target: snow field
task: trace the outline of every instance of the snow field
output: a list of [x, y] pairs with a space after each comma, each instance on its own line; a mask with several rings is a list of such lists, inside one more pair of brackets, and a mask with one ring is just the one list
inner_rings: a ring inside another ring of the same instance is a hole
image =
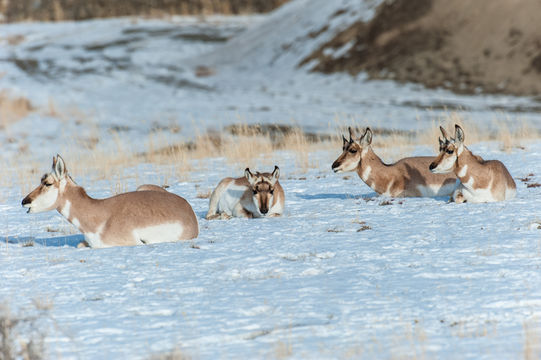
[[[169, 191], [182, 195], [193, 205], [200, 222], [200, 237], [190, 242], [95, 250], [73, 248], [81, 238], [79, 234], [61, 238], [44, 230], [48, 225], [63, 222], [57, 212], [25, 215], [18, 196], [10, 195], [2, 208], [3, 236], [37, 237], [32, 247], [23, 247], [15, 238], [1, 246], [2, 297], [13, 306], [28, 308], [34, 298], [52, 303], [50, 316], [55, 325], [47, 341], [51, 354], [64, 358], [144, 358], [179, 347], [183, 353], [196, 358], [280, 357], [285, 354], [297, 358], [342, 358], [355, 353], [369, 357], [420, 356], [435, 358], [515, 358], [525, 355], [525, 325], [538, 329], [541, 303], [540, 277], [541, 231], [534, 226], [539, 223], [539, 190], [517, 179], [518, 197], [508, 202], [485, 204], [454, 204], [440, 198], [386, 199], [376, 195], [354, 174], [333, 174], [329, 168], [336, 153], [318, 153], [321, 165], [305, 174], [296, 173], [290, 152], [278, 155], [286, 198], [286, 211], [282, 218], [253, 220], [205, 221], [208, 199], [197, 198], [197, 193], [214, 187], [221, 177], [234, 175], [221, 159], [212, 160], [208, 170], [191, 175], [192, 181], [173, 183]], [[470, 148], [486, 158], [496, 157], [505, 162], [514, 178], [530, 176], [529, 184], [540, 180], [539, 144], [530, 143], [525, 150], [516, 149], [510, 154], [501, 153], [494, 144], [479, 144]], [[105, 180], [88, 192], [95, 197], [110, 196]], [[540, 343], [532, 331], [535, 352]], [[135, 171], [149, 171], [143, 166]]]

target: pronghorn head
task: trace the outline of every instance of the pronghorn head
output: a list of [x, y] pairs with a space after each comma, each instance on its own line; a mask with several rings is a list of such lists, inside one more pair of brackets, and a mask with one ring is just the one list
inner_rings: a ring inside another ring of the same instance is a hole
[[279, 177], [280, 171], [276, 165], [272, 173], [263, 173], [257, 172], [253, 175], [247, 167], [245, 171], [245, 176], [249, 183], [253, 194], [252, 199], [256, 207], [261, 215], [266, 215], [272, 206], [274, 194], [274, 189]]
[[439, 138], [439, 154], [434, 161], [430, 164], [429, 169], [434, 173], [438, 173], [440, 174], [452, 172], [458, 157], [462, 153], [464, 146], [463, 144], [464, 140], [464, 134], [463, 130], [459, 125], [455, 125], [455, 138], [450, 138], [444, 128], [440, 126], [440, 130], [443, 136], [443, 139]]
[[58, 155], [53, 157], [52, 172], [43, 175], [40, 185], [27, 195], [22, 201], [22, 206], [28, 208], [28, 213], [34, 213], [46, 211], [54, 209], [58, 207], [58, 201], [59, 197], [64, 190], [68, 178], [66, 167], [62, 158]]
[[365, 151], [370, 147], [372, 140], [372, 132], [370, 128], [366, 128], [365, 133], [361, 137], [358, 142], [354, 140], [354, 132], [351, 127], [348, 128], [349, 134], [349, 141], [343, 135], [343, 152], [332, 165], [333, 172], [347, 172], [356, 170], [357, 166], [358, 166]]

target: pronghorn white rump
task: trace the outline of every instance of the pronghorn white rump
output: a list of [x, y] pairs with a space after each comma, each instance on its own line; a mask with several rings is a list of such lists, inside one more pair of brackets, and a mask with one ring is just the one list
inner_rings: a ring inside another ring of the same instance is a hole
[[64, 161], [58, 154], [53, 160], [52, 172], [44, 175], [41, 180], [41, 184], [22, 200], [22, 206], [28, 208], [28, 213], [36, 213], [55, 209], [82, 232], [88, 245], [97, 248], [106, 247], [135, 245], [192, 239], [198, 237], [198, 224], [194, 211], [188, 202], [181, 197], [163, 190], [159, 191], [157, 186], [149, 185], [150, 189], [120, 194], [106, 199], [94, 199], [87, 195], [84, 189], [76, 184], [68, 174]]
[[424, 197], [447, 196], [451, 195], [457, 186], [457, 180], [455, 174], [434, 174], [427, 168], [435, 157], [410, 157], [402, 159], [393, 164], [385, 164], [375, 153], [371, 148], [372, 138], [372, 131], [368, 127], [358, 141], [354, 139], [353, 129], [349, 128], [349, 141], [343, 135], [343, 152], [332, 165], [333, 172], [343, 172], [356, 171], [361, 179], [377, 193], [392, 197]]
[[473, 154], [464, 144], [464, 131], [459, 125], [455, 125], [455, 138], [450, 138], [444, 128], [440, 127], [443, 137], [439, 139], [440, 152], [436, 159], [430, 164], [430, 170], [434, 173], [442, 174], [449, 173], [455, 173], [460, 181], [459, 185], [452, 195], [452, 199], [457, 203], [468, 202], [478, 203], [485, 202], [491, 202], [507, 200], [514, 198], [516, 194], [516, 184], [504, 164], [497, 160], [484, 160], [479, 156]]
[[269, 217], [280, 216], [283, 212], [284, 208], [285, 196], [283, 189], [278, 181], [280, 172], [276, 165], [272, 173], [264, 173], [256, 172], [254, 175], [247, 167], [243, 178], [224, 178], [217, 186], [211, 195], [209, 203], [209, 208], [206, 218], [211, 219], [238, 217], [244, 217], [248, 218], [268, 216]]

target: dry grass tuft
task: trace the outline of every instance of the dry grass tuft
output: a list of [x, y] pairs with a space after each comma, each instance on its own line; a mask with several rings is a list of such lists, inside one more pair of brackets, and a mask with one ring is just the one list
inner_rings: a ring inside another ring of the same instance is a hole
[[45, 342], [46, 335], [41, 324], [50, 307], [45, 307], [38, 303], [35, 303], [37, 313], [33, 315], [28, 315], [14, 314], [5, 306], [0, 307], [0, 359], [5, 360], [20, 359], [35, 360], [46, 359]]
[[537, 317], [533, 318], [523, 322], [524, 339], [524, 343], [523, 354], [525, 360], [541, 359], [541, 320]]
[[281, 341], [277, 341], [277, 342], [274, 347], [274, 355], [276, 359], [285, 359], [292, 356], [293, 354], [293, 349], [292, 345], [289, 341], [285, 342]]
[[454, 137], [454, 125], [457, 124], [463, 128], [465, 133], [465, 145], [488, 141], [495, 141], [499, 143], [502, 150], [508, 152], [514, 148], [521, 147], [523, 141], [541, 138], [541, 131], [534, 127], [532, 123], [522, 119], [511, 119], [507, 117], [493, 120], [489, 127], [480, 125], [472, 119], [465, 118], [459, 113], [455, 112], [451, 112], [437, 122], [434, 121], [429, 129], [419, 132], [414, 139], [414, 144], [425, 145], [432, 145], [436, 152], [438, 149], [438, 137], [441, 137], [440, 126], [446, 129], [450, 137]]
[[7, 91], [0, 91], [0, 129], [4, 129], [7, 126], [25, 117], [34, 110], [33, 106], [27, 98], [23, 97], [13, 97], [8, 94]]
[[206, 199], [210, 198], [211, 194], [212, 194], [212, 190], [207, 190], [209, 191], [202, 192], [198, 191], [196, 195], [196, 198], [202, 199]]
[[150, 360], [189, 360], [192, 358], [191, 357], [187, 355], [181, 350], [177, 348], [168, 353], [164, 353], [152, 355], [149, 359]]
[[[132, 181], [129, 189], [126, 179], [135, 180], [136, 186], [144, 183], [169, 184], [175, 181], [188, 181], [192, 172], [205, 170], [206, 158], [223, 158], [236, 172], [248, 167], [262, 171], [270, 170], [275, 165], [281, 166], [288, 158], [295, 161], [295, 173], [302, 174], [319, 165], [313, 158], [330, 163], [340, 154], [342, 147], [341, 134], [347, 135], [347, 126], [342, 126], [335, 136], [324, 136], [303, 132], [300, 128], [287, 125], [260, 125], [238, 124], [227, 126], [221, 131], [197, 132], [193, 141], [167, 145], [171, 140], [169, 128], [152, 131], [145, 141], [145, 152], [138, 152], [133, 147], [133, 143], [121, 132], [110, 132], [111, 139], [102, 138], [103, 134], [96, 123], [87, 115], [74, 108], [64, 116], [83, 125], [86, 130], [64, 142], [60, 154], [65, 156], [70, 173], [76, 177], [87, 177], [91, 180], [108, 180], [111, 184], [111, 191], [116, 193], [134, 189]], [[437, 152], [440, 123], [450, 131], [454, 131], [454, 123], [461, 124], [465, 131], [467, 145], [482, 141], [499, 141], [505, 151], [520, 146], [521, 142], [528, 139], [541, 138], [541, 133], [530, 123], [517, 119], [512, 127], [508, 119], [497, 119], [490, 124], [490, 128], [483, 128], [455, 111], [435, 121], [425, 131], [400, 131], [372, 128], [374, 135], [373, 149], [388, 163], [410, 155], [418, 145], [432, 146], [434, 156]], [[22, 196], [36, 186], [42, 171], [49, 171], [48, 164], [38, 164], [26, 153], [20, 153], [15, 160], [9, 160], [8, 168], [16, 169], [6, 182], [20, 184]], [[140, 164], [159, 167], [159, 171], [136, 170]], [[329, 158], [311, 155], [326, 150]], [[356, 127], [357, 138], [365, 129]], [[50, 113], [57, 112], [51, 101]], [[288, 155], [279, 154], [280, 151], [288, 151]], [[199, 193], [203, 198], [207, 193]]]

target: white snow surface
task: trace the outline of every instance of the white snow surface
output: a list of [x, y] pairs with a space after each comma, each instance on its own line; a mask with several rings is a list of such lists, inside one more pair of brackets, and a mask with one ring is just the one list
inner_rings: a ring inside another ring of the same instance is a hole
[[[299, 69], [298, 64], [309, 53], [360, 16], [368, 21], [379, 1], [294, 0], [268, 16], [219, 17], [174, 17], [166, 20], [129, 18], [59, 23], [28, 23], [0, 25], [0, 89], [28, 97], [39, 111], [0, 130], [4, 179], [0, 186], [0, 301], [16, 311], [32, 312], [34, 302], [51, 305], [45, 320], [49, 358], [67, 359], [144, 359], [177, 348], [191, 358], [361, 358], [511, 359], [541, 353], [541, 187], [526, 187], [541, 182], [541, 143], [526, 142], [504, 154], [496, 143], [477, 143], [469, 148], [486, 159], [501, 159], [517, 182], [517, 197], [511, 201], [487, 204], [453, 204], [442, 198], [391, 199], [378, 196], [354, 174], [334, 174], [329, 167], [342, 150], [315, 152], [309, 157], [316, 166], [303, 175], [295, 166], [295, 154], [280, 151], [274, 155], [286, 196], [285, 213], [281, 218], [204, 220], [209, 200], [198, 197], [227, 176], [241, 176], [222, 158], [194, 161], [187, 181], [169, 178], [169, 190], [188, 199], [199, 219], [200, 236], [194, 241], [96, 250], [75, 248], [82, 237], [59, 213], [26, 214], [20, 204], [30, 182], [37, 185], [41, 174], [50, 169], [50, 157], [61, 151], [70, 170], [69, 140], [77, 136], [97, 136], [100, 148], [110, 146], [116, 135], [144, 151], [149, 131], [178, 124], [181, 132], [168, 135], [165, 141], [191, 140], [196, 130], [217, 129], [234, 122], [294, 124], [310, 131], [335, 133], [337, 126], [346, 123], [392, 129], [424, 129], [450, 110], [459, 110], [467, 123], [496, 124], [494, 118], [512, 128], [521, 118], [541, 128], [536, 100], [506, 96], [460, 96], [441, 90], [426, 90], [420, 86], [339, 75], [325, 76], [308, 72], [309, 66]], [[119, 181], [132, 191], [142, 182], [162, 184], [170, 167], [142, 163], [102, 180], [70, 173], [95, 198], [109, 197]], [[15, 164], [10, 159], [20, 151], [22, 144], [29, 144], [30, 164]], [[35, 180], [19, 179], [17, 170], [21, 165], [35, 168]], [[215, 75], [200, 78], [193, 72], [198, 65], [210, 66]], [[268, 159], [259, 159], [257, 170], [273, 170]], [[433, 148], [417, 147], [412, 155], [433, 154]], [[61, 115], [45, 112], [51, 102]], [[69, 110], [86, 115], [76, 122]], [[23, 35], [22, 42], [7, 43], [17, 35]], [[330, 27], [317, 36], [308, 36], [319, 32], [326, 23]]]
[[[144, 358], [179, 347], [187, 355], [201, 359], [279, 357], [286, 348], [293, 358], [344, 358], [358, 353], [370, 358], [422, 356], [443, 359], [498, 359], [520, 358], [525, 350], [525, 326], [538, 326], [541, 313], [541, 216], [541, 188], [529, 188], [517, 179], [518, 195], [513, 201], [485, 204], [454, 204], [442, 198], [389, 199], [378, 196], [355, 175], [333, 174], [329, 166], [336, 153], [315, 153], [321, 164], [304, 175], [297, 174], [291, 153], [276, 154], [286, 195], [286, 211], [281, 218], [214, 220], [204, 220], [209, 200], [197, 198], [197, 192], [212, 189], [223, 176], [235, 176], [220, 158], [210, 162], [208, 171], [193, 173], [190, 181], [174, 183], [169, 190], [188, 199], [199, 218], [200, 236], [191, 242], [93, 250], [74, 248], [83, 236], [46, 232], [49, 227], [69, 234], [72, 228], [58, 213], [28, 214], [20, 206], [21, 194], [14, 188], [7, 188], [7, 199], [1, 207], [1, 237], [6, 239], [0, 248], [1, 301], [29, 309], [33, 299], [52, 304], [49, 316], [53, 324], [47, 341], [52, 357], [65, 359]], [[480, 144], [471, 148], [482, 156], [501, 159], [516, 178], [534, 174], [531, 181], [541, 182], [541, 144], [530, 144], [509, 154], [501, 153], [494, 144]], [[86, 187], [94, 197], [111, 196], [106, 180]], [[129, 171], [154, 179], [142, 165]], [[83, 186], [87, 181], [72, 174]], [[25, 247], [31, 239], [35, 245]]]

